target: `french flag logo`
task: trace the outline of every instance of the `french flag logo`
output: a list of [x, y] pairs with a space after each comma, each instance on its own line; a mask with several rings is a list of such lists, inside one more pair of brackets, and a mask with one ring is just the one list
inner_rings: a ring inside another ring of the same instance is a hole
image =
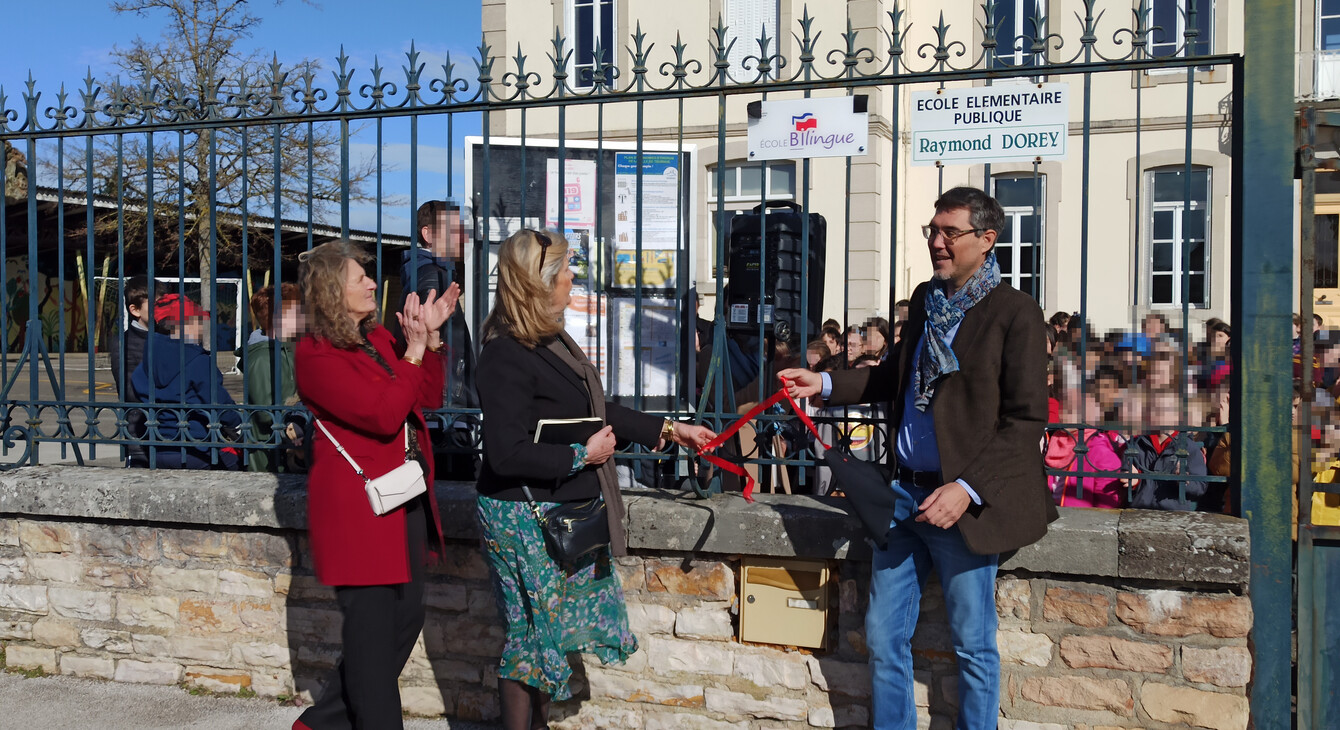
[[817, 118], [811, 113], [807, 113], [797, 116], [791, 116], [795, 131], [815, 130], [817, 127]]

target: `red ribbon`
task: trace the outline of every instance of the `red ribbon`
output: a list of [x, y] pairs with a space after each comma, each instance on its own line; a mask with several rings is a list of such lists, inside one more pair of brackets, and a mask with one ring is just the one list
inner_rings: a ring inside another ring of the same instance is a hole
[[794, 411], [818, 442], [826, 450], [830, 448], [821, 438], [813, 421], [787, 392], [787, 382], [784, 378], [782, 387], [768, 399], [756, 405], [743, 415], [729, 427], [721, 432], [712, 440], [700, 448], [697, 453], [701, 458], [728, 472], [744, 478], [746, 482], [742, 495], [747, 502], [753, 502], [754, 480], [742, 466], [735, 464], [708, 452], [720, 446], [737, 433], [743, 425], [752, 420], [773, 405], [784, 399], [789, 402]]

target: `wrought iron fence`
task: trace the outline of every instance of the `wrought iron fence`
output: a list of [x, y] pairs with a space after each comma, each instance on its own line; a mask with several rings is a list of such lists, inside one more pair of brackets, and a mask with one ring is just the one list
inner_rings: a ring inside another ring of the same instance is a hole
[[[903, 229], [927, 212], [900, 207], [909, 183], [902, 145], [904, 100], [909, 89], [1059, 79], [1078, 87], [1083, 109], [1069, 131], [1082, 152], [1077, 196], [1065, 201], [1064, 218], [1077, 218], [1074, 310], [1082, 324], [1109, 306], [1129, 309], [1132, 332], [1150, 286], [1190, 293], [1209, 279], [1205, 256], [1233, 258], [1240, 242], [1236, 222], [1199, 235], [1202, 248], [1182, 244], [1159, 276], [1149, 272], [1154, 233], [1144, 220], [1150, 195], [1179, 213], [1177, 241], [1196, 240], [1196, 210], [1207, 220], [1194, 130], [1219, 127], [1222, 150], [1238, 144], [1238, 115], [1223, 107], [1208, 115], [1196, 98], [1208, 73], [1228, 85], [1220, 107], [1241, 101], [1241, 58], [1205, 36], [1210, 5], [1203, 0], [1173, 2], [1175, 29], [1160, 25], [1150, 0], [1124, 13], [1082, 0], [1071, 16], [1022, 15], [1004, 28], [1001, 0], [986, 0], [965, 23], [914, 17], [898, 3], [874, 21], [826, 37], [807, 8], [788, 35], [763, 33], [747, 41], [718, 18], [699, 59], [681, 37], [653, 39], [639, 23], [625, 42], [578, 49], [559, 28], [539, 56], [522, 51], [506, 57], [482, 40], [467, 72], [448, 54], [433, 69], [413, 45], [399, 68], [355, 69], [342, 49], [325, 85], [317, 67], [287, 68], [277, 59], [258, 73], [194, 84], [160, 82], [149, 68], [127, 83], [86, 78], [75, 99], [62, 85], [49, 103], [30, 76], [16, 109], [0, 88], [0, 135], [12, 163], [0, 170], [6, 213], [0, 217], [0, 278], [8, 289], [0, 317], [4, 447], [13, 465], [39, 462], [38, 444], [58, 445], [81, 461], [138, 444], [149, 452], [202, 449], [216, 462], [222, 449], [275, 449], [284, 441], [278, 429], [261, 437], [256, 422], [282, 423], [303, 410], [280, 399], [252, 400], [250, 367], [215, 382], [198, 403], [129, 402], [107, 384], [98, 352], [125, 327], [121, 300], [128, 276], [167, 277], [170, 290], [187, 296], [187, 280], [198, 273], [200, 300], [241, 336], [256, 325], [245, 305], [230, 315], [218, 302], [221, 280], [251, 294], [257, 277], [276, 283], [294, 280], [296, 254], [324, 240], [351, 238], [373, 248], [377, 282], [395, 284], [393, 255], [423, 248], [417, 225], [388, 232], [382, 212], [415, 209], [429, 197], [461, 201], [469, 232], [465, 278], [471, 330], [477, 332], [490, 303], [492, 252], [500, 240], [530, 222], [546, 222], [546, 196], [536, 189], [556, 159], [556, 189], [564, 190], [569, 160], [595, 161], [596, 189], [604, 197], [616, 152], [633, 156], [631, 278], [621, 278], [611, 212], [598, 205], [579, 262], [597, 306], [589, 339], [597, 357], [619, 348], [634, 353], [627, 399], [635, 406], [702, 419], [719, 428], [737, 418], [736, 384], [744, 400], [767, 395], [779, 339], [802, 349], [813, 334], [808, 292], [813, 273], [803, 268], [800, 325], [788, 336], [760, 323], [752, 332], [728, 331], [724, 295], [729, 242], [726, 170], [758, 177], [762, 227], [768, 218], [769, 179], [791, 175], [793, 200], [808, 214], [816, 184], [812, 162], [756, 163], [727, 156], [728, 141], [741, 136], [728, 112], [751, 100], [873, 90], [885, 95], [889, 173], [877, 191], [888, 240], [885, 317], [906, 296]], [[1121, 139], [1135, 159], [1130, 288], [1121, 302], [1094, 301], [1091, 258], [1094, 146], [1113, 124], [1094, 129], [1094, 80], [1129, 76], [1131, 108]], [[1176, 431], [1178, 443], [1172, 473], [1153, 475], [1188, 484], [1224, 484], [1223, 476], [1188, 475], [1195, 433], [1222, 434], [1228, 429], [1196, 419], [1195, 373], [1185, 367], [1171, 374], [1178, 423], [1110, 422], [1085, 416], [1050, 426], [1080, 431], [1072, 462], [1051, 470], [1055, 477], [1152, 476], [1090, 469], [1085, 461], [1088, 431]], [[647, 158], [668, 151], [682, 177], [712, 168], [715, 232], [692, 214], [696, 184], [682, 182], [675, 192], [673, 268], [650, 282], [643, 210]], [[806, 490], [815, 480], [812, 446], [797, 438], [783, 451], [769, 437], [785, 430], [788, 413], [761, 416], [758, 445], [744, 444], [742, 457]], [[714, 358], [699, 369], [689, 260], [710, 254]], [[651, 396], [639, 354], [648, 351], [646, 318], [658, 306], [668, 311], [668, 342], [657, 352], [672, 364], [673, 384]], [[1016, 220], [1060, 228], [1062, 211], [1041, 193], [1054, 182], [1037, 162], [1011, 179], [1035, 192]], [[1060, 361], [1075, 369], [1074, 396], [1083, 401], [1092, 391], [1101, 342], [1081, 335]], [[445, 185], [423, 189], [418, 168], [426, 160], [420, 125], [445, 126]], [[826, 259], [851, 279], [853, 161], [847, 157], [834, 184], [847, 192], [841, 217], [842, 252]], [[1202, 302], [1184, 293], [1163, 311], [1180, 318], [1181, 335], [1165, 347], [1185, 365], [1195, 359], [1191, 327]], [[384, 186], [400, 174], [383, 158], [388, 125], [407, 125], [409, 180], [396, 195]], [[478, 449], [478, 409], [453, 406], [432, 414], [435, 429], [471, 434], [458, 448]], [[818, 415], [850, 448], [853, 430], [878, 428], [878, 414], [846, 412]], [[1169, 178], [1146, 183], [1147, 136], [1184, 130], [1180, 146], [1160, 138]], [[669, 455], [632, 452], [621, 457], [633, 465], [650, 460], [684, 473], [689, 463]], [[1062, 267], [1037, 245], [1011, 265], [1045, 270]], [[214, 369], [232, 368], [217, 326], [208, 336]], [[616, 294], [628, 303], [625, 322], [599, 311], [599, 302]], [[205, 436], [162, 433], [162, 423], [202, 422]], [[685, 122], [696, 115], [716, 101], [712, 132]], [[282, 393], [280, 354], [272, 353], [270, 393]], [[716, 147], [715, 161], [685, 154], [693, 142]], [[840, 322], [861, 322], [844, 287]], [[1000, 185], [989, 164], [971, 169], [988, 187]], [[647, 109], [653, 105], [663, 120], [648, 141]], [[939, 190], [960, 176], [940, 166], [934, 178]], [[889, 438], [871, 444], [870, 459], [885, 460]], [[477, 125], [479, 140], [464, 144], [455, 130]], [[1118, 364], [1138, 384], [1139, 357]], [[371, 230], [360, 230], [353, 219], [362, 210], [374, 219]], [[1237, 177], [1231, 158], [1213, 174]], [[238, 403], [227, 403], [219, 393], [240, 387]], [[605, 123], [632, 110], [632, 124]], [[559, 204], [555, 227], [571, 229]], [[804, 251], [813, 236], [805, 216]], [[724, 352], [739, 351], [733, 370]]]

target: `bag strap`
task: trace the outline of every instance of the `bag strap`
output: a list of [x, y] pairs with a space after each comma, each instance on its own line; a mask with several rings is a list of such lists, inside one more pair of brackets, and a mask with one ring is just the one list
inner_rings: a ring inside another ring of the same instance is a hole
[[530, 506], [530, 508], [538, 524], [543, 527], [545, 521], [543, 512], [534, 498], [529, 486], [523, 483], [522, 489]]
[[[350, 465], [354, 469], [358, 476], [364, 480], [365, 484], [370, 483], [371, 480], [366, 476], [363, 470], [325, 426], [319, 418], [314, 418], [315, 423], [335, 447], [340, 454]], [[404, 432], [405, 439], [406, 461], [409, 462], [408, 453], [409, 448], [408, 425], [401, 427]]]
[[787, 392], [787, 381], [783, 378], [783, 385], [769, 398], [753, 407], [730, 426], [698, 450], [697, 455], [703, 459], [726, 471], [746, 479], [746, 485], [741, 495], [748, 502], [753, 502], [754, 480], [743, 467], [716, 456], [708, 452], [720, 446], [733, 436], [747, 423], [775, 404], [783, 400], [788, 401], [794, 411], [819, 444], [826, 450], [831, 448], [820, 435], [814, 422]]

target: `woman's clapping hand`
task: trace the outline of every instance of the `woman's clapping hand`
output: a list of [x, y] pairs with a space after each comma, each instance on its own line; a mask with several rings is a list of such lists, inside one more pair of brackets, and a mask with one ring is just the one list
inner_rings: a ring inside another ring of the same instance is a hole
[[435, 290], [430, 290], [427, 297], [422, 301], [422, 310], [426, 326], [429, 331], [436, 331], [440, 329], [455, 311], [460, 295], [460, 286], [453, 281], [439, 297]]
[[424, 347], [430, 345], [436, 347], [439, 341], [437, 335], [447, 320], [454, 312], [460, 296], [460, 287], [454, 281], [441, 296], [437, 296], [435, 290], [430, 290], [426, 298], [421, 300], [417, 293], [410, 293], [407, 297], [402, 311], [396, 315], [403, 331], [411, 354], [417, 357], [421, 355]]
[[402, 312], [397, 312], [396, 316], [400, 324], [410, 351], [416, 356], [420, 356], [427, 342], [430, 329], [425, 320], [425, 308], [415, 293], [410, 293], [407, 298]]

